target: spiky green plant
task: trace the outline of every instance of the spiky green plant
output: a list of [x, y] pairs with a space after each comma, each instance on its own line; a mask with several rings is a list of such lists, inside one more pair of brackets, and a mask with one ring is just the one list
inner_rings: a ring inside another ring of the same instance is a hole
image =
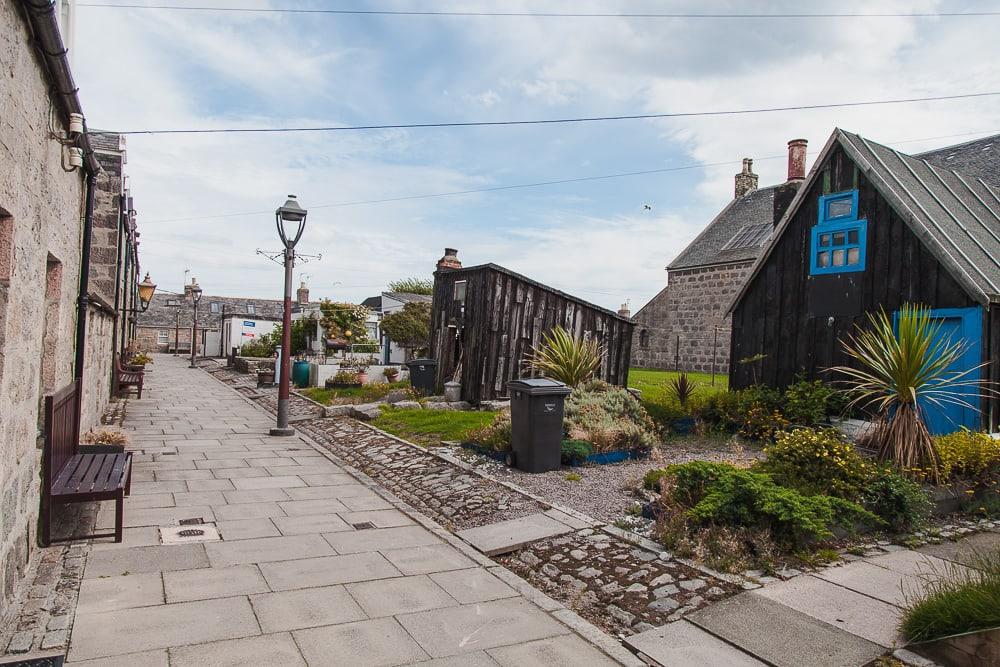
[[572, 386], [576, 386], [591, 378], [599, 366], [605, 350], [593, 339], [575, 337], [561, 327], [557, 327], [543, 335], [540, 343], [532, 349], [525, 361], [530, 368], [546, 376]]
[[978, 410], [969, 400], [990, 391], [977, 378], [975, 372], [980, 366], [958, 371], [948, 370], [968, 349], [968, 342], [940, 336], [941, 320], [933, 318], [929, 308], [915, 304], [903, 304], [895, 321], [883, 310], [868, 315], [868, 328], [858, 327], [857, 332], [841, 342], [845, 353], [857, 363], [857, 368], [840, 366], [828, 369], [841, 375], [840, 383], [851, 396], [847, 408], [858, 406], [875, 414], [874, 426], [868, 437], [881, 459], [890, 461], [905, 472], [918, 472], [937, 482], [939, 478], [939, 461], [932, 438], [926, 426], [919, 401], [936, 406], [957, 405]]
[[679, 403], [682, 408], [686, 408], [688, 403], [693, 396], [698, 384], [690, 379], [686, 372], [682, 372], [680, 375], [672, 379], [669, 384], [670, 390]]

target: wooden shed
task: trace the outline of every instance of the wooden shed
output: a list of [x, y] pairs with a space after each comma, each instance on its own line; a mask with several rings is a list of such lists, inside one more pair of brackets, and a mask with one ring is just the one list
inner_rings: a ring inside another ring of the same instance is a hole
[[438, 385], [453, 379], [457, 367], [461, 362], [462, 399], [473, 403], [507, 396], [507, 381], [531, 375], [522, 362], [544, 333], [560, 325], [574, 335], [597, 339], [605, 350], [605, 356], [596, 376], [612, 384], [623, 386], [627, 383], [633, 326], [629, 318], [547, 286], [494, 264], [488, 264], [464, 268], [444, 268], [440, 264], [435, 276], [432, 310], [430, 356], [438, 361]]
[[[911, 156], [850, 133], [836, 129], [778, 225], [771, 240], [732, 307], [730, 386], [738, 389], [759, 382], [782, 388], [801, 376], [826, 379], [825, 368], [851, 364], [839, 341], [867, 322], [868, 314], [883, 309], [891, 315], [905, 302], [927, 305], [953, 342], [964, 341], [968, 349], [953, 370], [975, 369], [981, 380], [998, 380], [1000, 351], [1000, 135]], [[982, 398], [979, 411], [959, 406], [923, 405], [932, 433], [951, 432], [959, 427], [996, 429], [1000, 418], [1000, 401]]]

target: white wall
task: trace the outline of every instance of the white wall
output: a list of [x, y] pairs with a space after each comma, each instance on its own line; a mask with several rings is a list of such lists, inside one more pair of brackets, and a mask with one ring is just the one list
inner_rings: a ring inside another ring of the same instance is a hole
[[249, 317], [232, 317], [225, 320], [222, 334], [228, 342], [225, 348], [227, 352], [233, 347], [241, 347], [244, 343], [256, 340], [261, 336], [271, 333], [280, 323], [275, 321], [256, 319]]

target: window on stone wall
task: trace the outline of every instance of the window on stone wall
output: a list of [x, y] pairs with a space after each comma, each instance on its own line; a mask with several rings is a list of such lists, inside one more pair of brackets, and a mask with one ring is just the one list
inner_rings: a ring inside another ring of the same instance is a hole
[[158, 345], [164, 345], [168, 344], [169, 340], [169, 330], [159, 330], [157, 334], [157, 341]]
[[648, 348], [650, 343], [650, 335], [648, 329], [641, 329], [639, 337], [639, 344], [641, 348]]
[[214, 314], [216, 314], [220, 312], [220, 303], [218, 302], [211, 302], [210, 305], [210, 312]]
[[62, 285], [62, 272], [63, 264], [49, 252], [46, 265], [45, 304], [42, 345], [41, 382], [43, 392], [47, 393], [56, 389], [57, 371], [60, 325], [60, 304]]
[[0, 378], [3, 378], [5, 340], [7, 304], [11, 277], [13, 273], [13, 219], [4, 209], [0, 208]]

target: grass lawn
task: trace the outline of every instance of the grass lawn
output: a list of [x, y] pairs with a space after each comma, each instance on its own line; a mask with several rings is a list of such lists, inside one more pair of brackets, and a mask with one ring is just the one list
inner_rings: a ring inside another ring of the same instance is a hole
[[[681, 374], [677, 372], [653, 369], [630, 368], [628, 386], [642, 391], [641, 401], [653, 418], [665, 425], [672, 419], [680, 416], [679, 409], [670, 387], [670, 382]], [[695, 398], [708, 396], [714, 393], [727, 390], [728, 386], [728, 376], [716, 373], [714, 387], [712, 383], [712, 376], [708, 373], [689, 372], [687, 377], [696, 384]]]
[[319, 403], [326, 405], [351, 403], [356, 404], [376, 401], [395, 389], [404, 389], [410, 386], [408, 382], [397, 382], [393, 383], [374, 383], [358, 387], [335, 388], [313, 387], [297, 390], [303, 395]]
[[437, 446], [444, 440], [465, 440], [471, 431], [491, 423], [496, 413], [492, 412], [415, 409], [384, 409], [382, 415], [372, 421], [373, 425], [383, 430], [422, 446]]

